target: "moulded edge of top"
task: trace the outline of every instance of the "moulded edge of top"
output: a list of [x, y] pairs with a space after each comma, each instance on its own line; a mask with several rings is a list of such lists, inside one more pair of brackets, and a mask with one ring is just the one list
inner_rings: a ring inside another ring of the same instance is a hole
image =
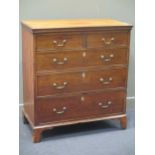
[[116, 20], [108, 19], [82, 19], [74, 20], [76, 19], [72, 19], [68, 20], [30, 20], [22, 21], [21, 24], [29, 29], [33, 32], [51, 30], [64, 29], [85, 28], [106, 28], [104, 29], [113, 28], [118, 28], [131, 29], [132, 27], [132, 25], [127, 23]]

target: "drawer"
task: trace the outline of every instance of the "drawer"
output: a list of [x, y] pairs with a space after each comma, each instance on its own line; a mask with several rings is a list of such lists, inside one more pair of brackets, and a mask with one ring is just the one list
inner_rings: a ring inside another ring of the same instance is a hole
[[87, 36], [87, 47], [90, 48], [106, 47], [119, 47], [128, 46], [129, 38], [128, 32], [98, 32], [94, 33], [89, 33]]
[[75, 51], [77, 52], [71, 51], [58, 51], [60, 52], [44, 53], [43, 54], [37, 53], [36, 58], [36, 67], [37, 71], [48, 70], [56, 70], [61, 69], [74, 68], [82, 66], [81, 63], [82, 65], [82, 53], [84, 52], [80, 51]]
[[117, 91], [115, 92], [103, 92], [87, 94], [80, 94], [73, 96], [61, 97], [57, 97], [40, 99], [37, 101], [36, 108], [36, 113], [37, 124], [47, 123], [54, 122], [61, 122], [69, 120], [76, 120], [83, 119], [88, 117], [91, 118], [100, 117], [104, 116], [109, 115], [109, 116], [113, 114], [123, 113], [124, 109], [125, 93], [122, 91]]
[[75, 34], [71, 35], [67, 34], [52, 34], [50, 35], [38, 35], [36, 38], [36, 46], [38, 51], [41, 50], [57, 50], [74, 49], [82, 49], [83, 43], [83, 39], [81, 34]]
[[80, 67], [102, 66], [114, 65], [123, 64], [127, 64], [128, 60], [128, 53], [127, 49], [123, 49], [119, 48], [121, 49], [98, 49], [83, 51], [75, 51], [77, 52], [71, 51], [64, 51], [49, 53], [37, 53], [36, 58], [36, 67], [37, 71], [48, 70], [66, 69]]
[[123, 69], [101, 70], [92, 70], [73, 72], [63, 73], [59, 73], [48, 75], [42, 75], [38, 76], [37, 81], [37, 95], [40, 96], [50, 95], [62, 93], [68, 93], [82, 91], [110, 88], [121, 87], [126, 87], [126, 85], [127, 69], [125, 68]]

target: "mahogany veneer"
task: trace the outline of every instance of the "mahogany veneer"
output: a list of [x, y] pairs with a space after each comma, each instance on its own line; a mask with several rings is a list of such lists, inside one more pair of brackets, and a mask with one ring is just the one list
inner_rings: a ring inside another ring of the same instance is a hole
[[126, 95], [127, 87], [128, 67], [129, 49], [131, 25], [115, 20], [67, 20], [27, 21], [22, 21], [23, 67], [23, 76], [24, 98], [23, 119], [24, 123], [30, 123], [33, 130], [33, 142], [40, 142], [42, 131], [58, 126], [80, 123], [119, 118], [122, 128], [126, 128], [127, 124], [126, 111]]

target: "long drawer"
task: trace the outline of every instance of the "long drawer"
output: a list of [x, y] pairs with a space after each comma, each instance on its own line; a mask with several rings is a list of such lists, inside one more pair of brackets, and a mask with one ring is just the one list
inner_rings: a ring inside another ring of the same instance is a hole
[[47, 123], [50, 122], [54, 123], [58, 121], [59, 122], [61, 122], [69, 120], [83, 119], [88, 117], [90, 118], [97, 117], [101, 117], [107, 115], [109, 116], [113, 114], [123, 113], [124, 112], [124, 108], [125, 94], [123, 91], [111, 91], [107, 92], [103, 92], [87, 94], [80, 94], [75, 96], [59, 97], [50, 98], [38, 99], [36, 105], [37, 105], [35, 111], [36, 109], [35, 115], [36, 113], [36, 120], [37, 124]]
[[116, 65], [123, 64], [127, 64], [128, 62], [128, 51], [127, 49], [123, 49], [119, 48], [121, 49], [99, 49], [80, 51], [62, 51], [46, 53], [37, 53], [36, 58], [36, 69], [37, 71], [54, 70], [60, 70], [74, 68], [82, 67], [101, 66]]
[[62, 93], [68, 93], [82, 91], [92, 90], [109, 88], [122, 87], [126, 87], [127, 68], [121, 68], [121, 69], [101, 70], [103, 69], [97, 70], [78, 71], [76, 72], [67, 72], [63, 73], [63, 72], [47, 75], [39, 75], [37, 78], [37, 96], [41, 96], [52, 95]]

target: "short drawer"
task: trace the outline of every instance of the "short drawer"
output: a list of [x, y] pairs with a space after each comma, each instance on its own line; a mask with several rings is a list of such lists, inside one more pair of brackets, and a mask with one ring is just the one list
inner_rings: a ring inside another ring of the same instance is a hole
[[87, 38], [87, 47], [90, 48], [107, 47], [105, 48], [112, 47], [125, 47], [129, 45], [129, 36], [128, 32], [98, 32], [94, 33], [88, 33]]
[[80, 51], [75, 51], [77, 52], [71, 51], [62, 51], [50, 53], [37, 53], [36, 58], [36, 67], [37, 71], [52, 70], [66, 69], [82, 67], [102, 66], [114, 65], [123, 64], [127, 64], [128, 62], [128, 50], [126, 49], [121, 48], [119, 49], [99, 49]]
[[71, 35], [67, 34], [52, 34], [50, 35], [40, 35], [36, 36], [36, 45], [37, 51], [48, 50], [58, 50], [75, 49], [82, 49], [83, 47], [83, 39], [81, 34], [75, 34]]
[[36, 69], [37, 71], [52, 70], [66, 69], [70, 68], [74, 68], [82, 66], [82, 56], [83, 52], [81, 51], [57, 51], [59, 52], [41, 53], [37, 53], [36, 58]]
[[56, 94], [63, 93], [69, 93], [73, 92], [84, 91], [109, 88], [122, 87], [126, 87], [127, 68], [123, 68], [121, 69], [101, 70], [92, 70], [73, 72], [63, 73], [59, 73], [48, 75], [44, 75], [38, 76], [37, 81], [37, 95], [39, 96], [43, 96]]
[[125, 93], [122, 91], [117, 91], [115, 92], [103, 92], [87, 94], [79, 94], [75, 96], [61, 97], [57, 97], [40, 99], [37, 101], [36, 108], [36, 120], [37, 124], [48, 123], [61, 122], [71, 120], [78, 120], [83, 119], [88, 117], [89, 118], [102, 117], [107, 115], [109, 116], [113, 114], [123, 113], [125, 105]]

